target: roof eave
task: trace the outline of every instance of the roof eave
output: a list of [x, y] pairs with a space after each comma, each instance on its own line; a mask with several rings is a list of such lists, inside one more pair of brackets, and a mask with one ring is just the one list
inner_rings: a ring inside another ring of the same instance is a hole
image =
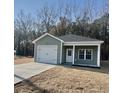
[[65, 43], [104, 43], [104, 41], [65, 41]]
[[64, 44], [84, 44], [89, 45], [87, 44], [92, 44], [96, 45], [97, 44], [101, 44], [105, 42], [103, 41], [79, 41], [71, 42], [65, 41]]
[[58, 41], [64, 42], [64, 41], [48, 33], [46, 33], [36, 39], [31, 42], [34, 43], [35, 43], [39, 40], [48, 35], [55, 39], [60, 40]]

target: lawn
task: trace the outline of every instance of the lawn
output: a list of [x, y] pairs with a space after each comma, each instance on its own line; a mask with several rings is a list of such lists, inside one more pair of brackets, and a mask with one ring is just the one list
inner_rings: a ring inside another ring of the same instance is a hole
[[15, 65], [20, 64], [28, 63], [33, 62], [33, 58], [32, 57], [28, 57], [18, 56], [14, 56], [14, 63]]
[[34, 76], [15, 85], [15, 93], [108, 93], [109, 89], [109, 80], [108, 67], [108, 63], [106, 62], [102, 65], [101, 69], [95, 68], [80, 67], [62, 66], [58, 66], [54, 68], [48, 70], [35, 76]]

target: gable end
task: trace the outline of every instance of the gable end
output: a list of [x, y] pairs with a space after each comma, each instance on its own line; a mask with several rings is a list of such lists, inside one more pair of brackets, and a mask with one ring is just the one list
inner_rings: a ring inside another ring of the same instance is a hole
[[32, 41], [32, 43], [35, 43], [39, 40], [48, 35], [49, 36], [53, 38], [62, 42], [64, 42], [64, 41], [48, 33], [45, 33], [45, 34]]

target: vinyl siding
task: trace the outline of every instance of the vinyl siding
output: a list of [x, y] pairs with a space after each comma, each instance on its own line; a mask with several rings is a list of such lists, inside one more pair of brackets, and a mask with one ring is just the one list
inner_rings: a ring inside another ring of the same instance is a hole
[[[75, 64], [79, 64], [92, 65], [97, 65], [97, 46], [77, 46], [79, 47], [75, 47]], [[92, 60], [87, 60], [79, 59], [78, 56], [78, 49], [92, 49], [93, 51], [93, 56]]]
[[53, 37], [47, 35], [47, 36], [44, 37], [37, 41], [35, 45], [33, 46], [35, 47], [34, 50], [34, 59], [37, 63], [37, 58], [36, 60], [37, 56], [37, 46], [40, 45], [57, 45], [58, 46], [57, 53], [57, 64], [61, 63], [60, 62], [60, 51], [61, 45], [61, 41], [58, 40], [53, 38]]
[[62, 59], [63, 59], [62, 62], [65, 63], [66, 61], [66, 49], [72, 49], [74, 47], [70, 46], [63, 46]]
[[[96, 66], [97, 64], [97, 46], [75, 46], [75, 62], [74, 63], [78, 65], [78, 64], [81, 65], [79, 64], [84, 65], [82, 64], [87, 65], [92, 65]], [[93, 56], [92, 60], [87, 60], [79, 59], [78, 56], [78, 49], [92, 49], [93, 51]], [[63, 58], [62, 56], [64, 64], [66, 61], [66, 49], [70, 48], [73, 49], [73, 47], [71, 46], [63, 46]]]

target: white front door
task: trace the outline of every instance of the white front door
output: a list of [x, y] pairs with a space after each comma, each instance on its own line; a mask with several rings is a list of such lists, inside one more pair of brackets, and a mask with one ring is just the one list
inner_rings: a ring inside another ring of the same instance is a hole
[[66, 62], [72, 62], [73, 60], [73, 49], [66, 49]]
[[37, 58], [38, 62], [47, 63], [57, 64], [57, 45], [38, 45], [37, 48]]

